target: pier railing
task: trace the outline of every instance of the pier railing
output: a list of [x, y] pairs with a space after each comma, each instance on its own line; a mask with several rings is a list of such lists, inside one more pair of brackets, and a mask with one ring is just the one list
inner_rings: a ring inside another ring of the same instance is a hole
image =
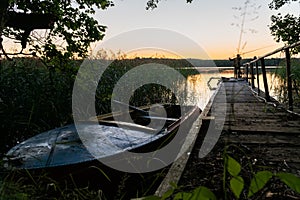
[[[286, 71], [288, 99], [288, 104], [289, 110], [293, 111], [293, 103], [292, 86], [291, 65], [291, 58], [290, 49], [295, 47], [300, 46], [300, 41], [299, 41], [295, 43], [294, 44], [282, 47], [275, 50], [262, 56], [257, 58], [255, 56], [254, 60], [244, 64], [243, 65], [245, 69], [245, 73], [247, 81], [250, 83], [252, 88], [254, 89], [255, 87], [254, 78], [256, 74], [256, 78], [258, 93], [260, 92], [259, 79], [259, 72], [258, 68], [259, 66], [259, 62], [261, 65], [261, 72], [263, 77], [263, 81], [265, 92], [265, 98], [268, 102], [269, 101], [271, 100], [269, 92], [268, 84], [267, 79], [265, 62], [265, 58], [275, 54], [283, 51], [285, 52], [286, 66]], [[256, 69], [256, 73], [255, 75], [254, 72], [254, 66]], [[249, 79], [249, 75], [251, 75], [250, 77]]]

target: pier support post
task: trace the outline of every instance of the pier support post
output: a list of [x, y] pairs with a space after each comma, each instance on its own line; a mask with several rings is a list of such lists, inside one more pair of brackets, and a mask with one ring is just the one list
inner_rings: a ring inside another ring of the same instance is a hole
[[245, 65], [246, 69], [246, 79], [249, 84], [249, 64], [247, 64]]
[[264, 85], [265, 93], [265, 97], [267, 101], [270, 101], [270, 98], [268, 86], [267, 79], [265, 66], [265, 62], [264, 58], [261, 58], [261, 68], [263, 77]]
[[287, 79], [288, 95], [288, 100], [289, 110], [293, 111], [293, 100], [292, 89], [292, 85], [291, 68], [291, 58], [289, 49], [287, 49], [289, 48], [285, 49], [286, 59], [286, 75]]
[[251, 86], [253, 90], [255, 88], [254, 81], [254, 74], [253, 63], [250, 64], [251, 76]]
[[257, 89], [259, 95], [260, 93], [260, 87], [259, 72], [259, 64], [257, 60], [255, 63], [256, 67], [256, 71], [257, 83]]

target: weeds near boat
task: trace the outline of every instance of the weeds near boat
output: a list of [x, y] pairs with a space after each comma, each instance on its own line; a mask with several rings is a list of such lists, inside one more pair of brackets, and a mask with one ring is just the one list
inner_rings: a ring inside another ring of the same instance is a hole
[[[264, 170], [258, 171], [260, 170], [254, 171], [253, 166], [255, 163], [249, 158], [247, 159], [246, 164], [243, 165], [234, 158], [228, 150], [229, 148], [237, 150], [239, 155], [237, 158], [241, 159], [241, 156], [248, 158], [247, 154], [241, 147], [234, 145], [229, 145], [224, 148], [223, 157], [224, 164], [223, 167], [223, 175], [222, 179], [223, 185], [223, 196], [218, 198], [227, 199], [260, 199], [265, 192], [266, 197], [267, 196], [271, 197], [275, 195], [276, 197], [276, 194], [270, 192], [266, 193], [268, 183], [280, 181], [285, 184], [292, 190], [300, 195], [300, 178], [293, 174], [284, 172], [275, 172], [269, 171], [267, 166], [261, 167]], [[141, 199], [146, 200], [164, 200], [168, 199], [181, 200], [187, 200], [200, 199], [213, 200], [217, 199], [216, 195], [208, 188], [203, 186], [200, 186], [191, 191], [182, 191], [180, 186], [171, 183], [172, 188], [162, 195], [162, 197], [154, 196], [149, 196]]]
[[[17, 143], [41, 132], [65, 125], [72, 122], [72, 112], [71, 107], [72, 89], [75, 77], [81, 61], [71, 61], [62, 63], [56, 62], [46, 65], [36, 59], [28, 58], [15, 58], [13, 62], [2, 60], [0, 64], [0, 117], [1, 121], [0, 132], [2, 133], [1, 140], [0, 154], [3, 156], [6, 151]], [[88, 187], [77, 186], [70, 176], [64, 183], [60, 183], [48, 177], [46, 173], [35, 175], [28, 173], [13, 172], [9, 173], [5, 172], [1, 178], [0, 184], [0, 199], [102, 199], [104, 198], [101, 190], [92, 190]], [[191, 66], [187, 61], [183, 60], [161, 59], [116, 59], [106, 71], [100, 82], [99, 80], [96, 96], [96, 109], [98, 114], [110, 113], [111, 96], [114, 84], [127, 72], [136, 66], [149, 63], [160, 63], [172, 67], [177, 70], [186, 77], [191, 74], [196, 74], [198, 70], [192, 69], [182, 69]], [[169, 90], [162, 86], [154, 84], [148, 84], [136, 91], [130, 101], [135, 106], [146, 105], [156, 103], [174, 103], [177, 101]], [[138, 196], [146, 195], [154, 188], [156, 183], [163, 174], [158, 174], [149, 185], [143, 187]], [[106, 174], [100, 169], [98, 169], [99, 173]], [[122, 198], [122, 194], [118, 195]], [[121, 193], [125, 190], [120, 190]]]
[[105, 199], [104, 195], [101, 190], [91, 190], [87, 187], [78, 187], [70, 175], [71, 181], [60, 183], [53, 179], [48, 176], [46, 172], [38, 175], [34, 175], [27, 171], [23, 172], [15, 171], [8, 174], [1, 183], [0, 190], [0, 199], [30, 200], [41, 199], [63, 199], [86, 200], [93, 199], [97, 200], [101, 200]]

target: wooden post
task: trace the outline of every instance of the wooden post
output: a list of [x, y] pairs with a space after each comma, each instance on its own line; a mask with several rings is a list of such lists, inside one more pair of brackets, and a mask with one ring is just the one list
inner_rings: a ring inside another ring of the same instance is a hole
[[291, 68], [291, 58], [289, 49], [287, 49], [289, 48], [285, 49], [286, 59], [286, 75], [287, 79], [288, 95], [288, 100], [289, 110], [293, 111], [293, 100], [292, 89], [292, 85]]
[[266, 73], [265, 64], [264, 58], [261, 58], [261, 66], [263, 78], [264, 84], [265, 93], [265, 97], [267, 101], [270, 101], [270, 98], [268, 86]]
[[253, 90], [255, 88], [254, 81], [254, 74], [253, 63], [250, 64], [251, 76], [251, 84]]
[[237, 67], [236, 65], [237, 69], [237, 78], [241, 78], [242, 77], [241, 74], [242, 74], [241, 71], [241, 59], [242, 59], [240, 55], [241, 54], [237, 54], [237, 59], [236, 57], [237, 61]]
[[245, 67], [246, 67], [246, 81], [249, 82], [248, 80], [249, 78], [249, 64], [247, 63]]
[[259, 65], [258, 61], [254, 63], [256, 64], [256, 70], [257, 82], [257, 86], [258, 94], [260, 94], [260, 87], [259, 74], [259, 67], [258, 69]]

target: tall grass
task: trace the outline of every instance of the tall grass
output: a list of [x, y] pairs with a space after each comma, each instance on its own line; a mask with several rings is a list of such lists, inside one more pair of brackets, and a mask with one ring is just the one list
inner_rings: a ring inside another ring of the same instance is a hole
[[[36, 59], [24, 58], [16, 58], [13, 62], [4, 60], [0, 66], [0, 116], [1, 122], [0, 131], [1, 143], [0, 152], [4, 152], [13, 145], [20, 141], [43, 131], [64, 125], [72, 122], [72, 112], [71, 107], [72, 99], [72, 90], [75, 78], [80, 65], [80, 61], [72, 61], [46, 66], [40, 61]], [[106, 70], [99, 82], [96, 93], [96, 108], [97, 114], [102, 114], [110, 112], [111, 98], [114, 86], [123, 75], [135, 67], [143, 64], [152, 63], [158, 63], [167, 65], [176, 68], [190, 66], [189, 63], [183, 60], [159, 59], [126, 59], [122, 60], [115, 60]], [[137, 106], [155, 103], [175, 103], [176, 99], [169, 89], [157, 84], [147, 84], [135, 92], [131, 99], [131, 103]], [[196, 70], [182, 70], [179, 72], [187, 76], [189, 74], [196, 73]]]
[[0, 199], [7, 200], [13, 199], [16, 200], [35, 200], [42, 199], [46, 200], [55, 199], [62, 199], [66, 200], [70, 199], [75, 200], [88, 200], [92, 199], [99, 200], [105, 199], [104, 195], [101, 190], [91, 190], [87, 187], [78, 187], [71, 177], [70, 177], [64, 181], [59, 182], [49, 177], [47, 173], [33, 174], [28, 171], [15, 171], [7, 175], [4, 180], [1, 181], [0, 186]]
[[[80, 61], [74, 61], [54, 62], [46, 65], [38, 59], [28, 58], [15, 58], [14, 61], [1, 60], [0, 65], [0, 118], [1, 122], [0, 129], [0, 149], [1, 159], [7, 150], [18, 143], [34, 135], [72, 122], [72, 91], [74, 82], [81, 63]], [[0, 176], [0, 199], [100, 199], [104, 197], [99, 190], [90, 190], [89, 187], [78, 187], [69, 179], [59, 183], [53, 180], [43, 173], [35, 175], [13, 172], [8, 175], [5, 173]], [[106, 70], [99, 82], [96, 93], [96, 108], [97, 114], [102, 114], [110, 112], [111, 99], [114, 86], [122, 76], [135, 67], [143, 64], [154, 63], [164, 64], [178, 70], [182, 75], [187, 76], [198, 72], [195, 70], [184, 70], [180, 69], [191, 65], [183, 60], [159, 59], [123, 59], [121, 60], [115, 60]], [[138, 106], [155, 103], [176, 103], [178, 100], [168, 88], [157, 84], [147, 84], [133, 93], [130, 102], [133, 106]], [[157, 180], [154, 174], [152, 180]], [[147, 191], [150, 188], [144, 188], [143, 191]], [[121, 187], [120, 192], [125, 191]], [[149, 185], [154, 185], [154, 183], [149, 183]]]
[[[2, 61], [0, 68], [0, 116], [1, 122], [0, 131], [1, 143], [0, 152], [3, 152], [16, 143], [36, 134], [49, 129], [63, 125], [72, 121], [71, 110], [71, 93], [75, 74], [68, 71], [63, 71], [55, 67], [48, 68], [38, 60], [26, 58], [19, 58], [12, 61]], [[69, 63], [69, 67], [73, 67], [71, 62]]]
[[[294, 106], [298, 108], [300, 108], [300, 59], [291, 59], [291, 66], [292, 80], [293, 94]], [[275, 92], [278, 94], [280, 102], [287, 105], [288, 101], [288, 95], [287, 90], [288, 92], [287, 86], [286, 69], [285, 65], [286, 67], [285, 61], [280, 63], [280, 66], [283, 66], [277, 70], [276, 70], [275, 74], [279, 79], [279, 85], [275, 88]]]

